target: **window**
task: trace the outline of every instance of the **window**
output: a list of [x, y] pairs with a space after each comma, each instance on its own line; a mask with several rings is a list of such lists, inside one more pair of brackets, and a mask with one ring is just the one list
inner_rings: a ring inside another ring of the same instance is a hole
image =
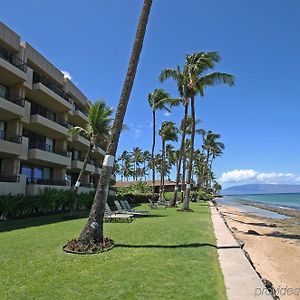
[[32, 167], [29, 165], [25, 164], [21, 164], [21, 175], [23, 175], [27, 177], [28, 178], [32, 178]]
[[0, 85], [0, 97], [4, 98], [8, 98], [8, 88], [2, 85]]
[[43, 168], [41, 167], [34, 167], [33, 170], [33, 178], [38, 179], [43, 179]]
[[4, 121], [0, 121], [0, 139], [4, 139], [5, 127], [5, 122]]
[[45, 150], [49, 152], [54, 152], [54, 140], [50, 138], [46, 137], [45, 140]]
[[47, 180], [51, 179], [51, 169], [49, 168], [45, 168], [47, 167], [43, 168], [43, 179], [47, 179]]

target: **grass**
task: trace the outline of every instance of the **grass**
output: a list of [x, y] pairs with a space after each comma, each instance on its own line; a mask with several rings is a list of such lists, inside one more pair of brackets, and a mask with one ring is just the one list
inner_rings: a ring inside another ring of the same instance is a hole
[[[10, 221], [0, 224], [0, 259], [1, 263], [0, 274], [0, 299], [159, 299], [226, 299], [223, 278], [219, 265], [211, 221], [209, 208], [206, 204], [192, 203], [193, 213], [178, 212], [174, 209], [164, 209], [152, 210], [153, 217], [137, 218], [131, 224], [123, 223], [105, 224], [105, 235], [109, 236], [114, 239], [116, 246], [113, 250], [104, 253], [93, 255], [79, 255], [65, 254], [61, 248], [67, 240], [77, 236], [85, 223], [85, 218], [73, 220], [64, 221], [61, 216], [52, 216]], [[141, 209], [147, 209], [145, 204]]]

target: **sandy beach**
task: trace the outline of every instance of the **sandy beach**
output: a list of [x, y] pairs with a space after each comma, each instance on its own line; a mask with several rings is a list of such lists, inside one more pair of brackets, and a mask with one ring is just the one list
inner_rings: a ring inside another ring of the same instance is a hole
[[[257, 271], [262, 277], [267, 279], [272, 282], [275, 289], [282, 289], [278, 291], [279, 299], [300, 299], [300, 238], [300, 212], [294, 211], [284, 211], [291, 217], [286, 219], [279, 219], [260, 217], [241, 211], [238, 207], [225, 205], [219, 205], [218, 207], [236, 238], [242, 243], [244, 243], [244, 248], [249, 254]], [[268, 209], [279, 213], [283, 210], [270, 208], [262, 205], [260, 208]], [[288, 293], [285, 288], [293, 288]]]

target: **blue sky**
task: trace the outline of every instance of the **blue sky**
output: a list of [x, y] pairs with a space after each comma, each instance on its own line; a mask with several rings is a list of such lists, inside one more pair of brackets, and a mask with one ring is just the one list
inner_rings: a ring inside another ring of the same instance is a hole
[[[265, 0], [239, 1], [241, 0], [188, 1], [154, 0], [150, 20], [138, 71], [125, 121], [131, 130], [122, 134], [119, 150], [130, 149], [135, 146], [150, 150], [151, 144], [151, 113], [148, 107], [147, 94], [157, 87], [163, 87], [176, 97], [176, 88], [173, 82], [159, 83], [158, 76], [162, 68], [173, 67], [184, 63], [184, 54], [199, 51], [219, 51], [223, 60], [216, 69], [236, 75], [236, 86], [232, 88], [226, 87], [207, 88], [205, 97], [197, 100], [197, 117], [203, 119], [202, 127], [220, 133], [226, 146], [224, 156], [215, 162], [216, 176], [221, 177], [224, 185], [246, 182], [251, 177], [253, 181], [251, 170], [259, 174], [268, 174], [269, 182], [273, 183], [287, 181], [298, 184], [300, 145], [299, 141], [300, 81], [300, 2], [296, 0], [283, 1]], [[85, 1], [56, 0], [48, 1], [27, 0], [25, 6], [22, 0], [14, 0], [14, 10], [9, 1], [1, 3], [0, 19], [36, 48], [59, 68], [70, 73], [74, 81], [91, 100], [102, 98], [111, 106], [117, 105], [131, 49], [142, 0]], [[179, 122], [182, 116], [182, 110], [176, 108], [168, 118], [162, 113], [158, 113], [158, 123], [165, 119]], [[200, 146], [199, 137], [195, 145]]]

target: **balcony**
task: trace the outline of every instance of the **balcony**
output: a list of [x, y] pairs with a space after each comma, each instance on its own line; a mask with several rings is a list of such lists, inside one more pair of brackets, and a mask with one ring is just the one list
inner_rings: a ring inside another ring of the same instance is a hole
[[79, 126], [84, 127], [88, 121], [88, 112], [80, 107], [74, 103], [73, 106], [73, 110], [71, 111], [69, 111], [69, 120], [74, 124], [77, 126]]
[[70, 100], [62, 89], [61, 89], [54, 84], [50, 82], [46, 79], [34, 73], [33, 84], [33, 89], [28, 91], [27, 93], [30, 98], [36, 102], [40, 103], [44, 106], [54, 111], [60, 112], [64, 112], [72, 110], [72, 105]]
[[11, 99], [8, 97], [0, 97], [0, 119], [3, 120], [10, 120], [18, 118], [23, 118], [25, 115], [25, 104], [26, 102], [24, 98], [20, 97], [16, 97]]
[[62, 150], [54, 149], [48, 145], [34, 141], [30, 141], [29, 146], [28, 156], [28, 160], [29, 160], [34, 163], [42, 163], [44, 162], [49, 163], [52, 165], [70, 166], [71, 164], [71, 158], [67, 152]]
[[[78, 159], [76, 160], [72, 160], [71, 167], [74, 171], [80, 171], [82, 169], [83, 165], [83, 161], [82, 161]], [[88, 163], [86, 167], [86, 172], [95, 173], [95, 166], [89, 163]]]
[[0, 174], [0, 195], [7, 195], [9, 194], [14, 195], [25, 194], [26, 182], [25, 177], [21, 175], [14, 175]]
[[15, 135], [11, 135], [4, 131], [0, 131], [0, 152], [2, 156], [10, 157], [11, 156], [20, 156], [22, 153], [22, 136]]
[[70, 146], [75, 149], [81, 151], [87, 151], [87, 150], [90, 145], [90, 144], [89, 140], [82, 136], [78, 134], [71, 137], [70, 136], [69, 142]]
[[33, 102], [32, 101], [31, 108], [31, 115], [30, 120], [29, 129], [38, 133], [42, 135], [45, 135], [52, 138], [65, 138], [68, 132], [68, 129], [70, 126], [67, 121], [61, 118], [55, 113]]
[[45, 189], [49, 189], [66, 190], [70, 189], [70, 187], [67, 182], [68, 181], [63, 180], [43, 179], [31, 178], [27, 178], [26, 195], [31, 196], [38, 195], [42, 193]]
[[0, 73], [2, 74], [1, 79], [3, 81], [2, 83], [8, 86], [12, 86], [21, 83], [23, 83], [26, 79], [27, 64], [13, 54], [9, 52], [5, 49], [1, 47], [0, 48]]

